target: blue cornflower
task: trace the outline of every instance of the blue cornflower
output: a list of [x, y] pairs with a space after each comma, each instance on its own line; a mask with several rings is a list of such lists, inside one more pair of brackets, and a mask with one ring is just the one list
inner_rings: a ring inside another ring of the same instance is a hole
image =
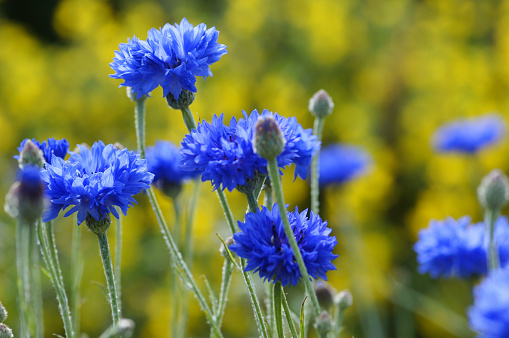
[[341, 184], [354, 178], [362, 174], [370, 163], [370, 157], [362, 148], [340, 144], [333, 144], [322, 149], [319, 154], [319, 185], [324, 186], [332, 184]]
[[44, 191], [45, 187], [41, 178], [41, 169], [37, 166], [28, 164], [18, 171], [16, 181], [11, 187], [6, 197], [5, 210], [7, 213], [13, 217], [18, 218], [30, 224], [34, 223], [42, 215], [44, 208]]
[[474, 288], [474, 304], [468, 310], [468, 315], [471, 328], [479, 333], [480, 337], [489, 338], [504, 338], [509, 337], [509, 268], [494, 271], [484, 280]]
[[259, 116], [273, 116], [284, 134], [285, 144], [283, 151], [277, 158], [278, 166], [283, 168], [293, 163], [296, 165], [295, 176], [306, 177], [308, 166], [314, 153], [320, 149], [320, 143], [312, 133], [311, 129], [304, 130], [295, 117], [286, 118], [266, 110], [260, 115], [256, 109], [249, 115], [243, 111], [244, 117], [238, 121], [233, 117], [228, 126], [223, 124], [223, 115], [212, 117], [212, 124], [204, 121], [198, 125], [197, 129], [186, 135], [182, 143], [182, 169], [203, 171], [202, 181], [211, 180], [214, 190], [220, 187], [231, 191], [237, 187], [247, 185], [249, 180], [255, 179], [257, 174], [267, 175], [267, 161], [255, 153], [253, 148], [254, 127]]
[[[60, 140], [56, 140], [53, 138], [49, 138], [41, 143], [34, 139], [30, 140], [42, 151], [46, 164], [51, 162], [52, 155], [63, 159], [67, 155], [69, 148], [69, 142], [65, 139]], [[23, 149], [28, 139], [24, 139], [21, 143], [19, 147], [17, 148], [20, 153]], [[19, 160], [20, 156], [17, 155], [13, 157]]]
[[[298, 264], [295, 260], [293, 252], [285, 233], [283, 223], [276, 203], [270, 211], [263, 206], [255, 213], [246, 214], [245, 223], [238, 222], [241, 231], [233, 235], [235, 243], [228, 247], [240, 257], [247, 259], [246, 271], [258, 272], [261, 278], [274, 282], [279, 281], [285, 286], [290, 284], [295, 285], [299, 282], [301, 275]], [[306, 210], [299, 213], [297, 207], [294, 212], [287, 212], [290, 224], [300, 249], [305, 265], [310, 276], [315, 279], [319, 278], [327, 280], [326, 272], [330, 270], [336, 270], [335, 266], [330, 262], [338, 257], [332, 252], [337, 243], [336, 238], [329, 235], [333, 229], [327, 228], [327, 221], [322, 221], [320, 217], [311, 211], [308, 219]]]
[[[429, 273], [432, 278], [443, 277], [448, 278], [453, 277], [466, 278], [487, 273], [486, 236], [484, 223], [482, 222], [468, 226], [470, 222], [470, 217], [463, 217], [457, 220], [449, 218], [444, 221], [431, 221], [429, 228], [419, 231], [419, 240], [414, 247], [419, 265], [418, 272], [423, 273]], [[498, 248], [501, 266], [509, 265], [509, 223], [506, 217], [500, 217], [495, 226], [495, 238]]]
[[78, 211], [78, 224], [80, 224], [89, 216], [98, 221], [103, 219], [111, 213], [118, 218], [118, 214], [114, 206], [118, 206], [125, 215], [129, 206], [136, 202], [132, 196], [149, 187], [154, 175], [146, 170], [146, 160], [140, 159], [140, 155], [126, 149], [118, 150], [111, 144], [105, 146], [102, 140], [95, 143], [90, 150], [86, 147], [78, 145], [80, 149], [79, 153], [72, 153], [69, 162], [54, 156], [51, 163], [46, 165], [46, 169], [42, 173], [42, 177], [48, 186], [48, 194], [51, 204], [44, 216], [44, 222], [55, 219], [61, 210], [71, 207], [64, 215], [66, 217]]
[[184, 180], [195, 177], [202, 173], [198, 171], [185, 171], [179, 168], [181, 157], [179, 150], [175, 145], [167, 141], [157, 141], [154, 147], [147, 147], [146, 156], [148, 171], [154, 174], [154, 179], [152, 183], [158, 188], [164, 191], [169, 190], [178, 189]]
[[445, 152], [475, 153], [479, 150], [488, 146], [500, 140], [506, 134], [506, 125], [501, 116], [494, 114], [488, 114], [483, 116], [467, 119], [459, 119], [443, 126], [436, 131], [433, 137], [434, 148], [438, 151]]
[[171, 25], [167, 24], [159, 29], [150, 29], [147, 41], [134, 37], [126, 43], [121, 43], [119, 47], [120, 51], [115, 51], [115, 56], [110, 66], [116, 72], [109, 77], [125, 80], [120, 86], [131, 87], [133, 92], [137, 94], [137, 98], [147, 95], [158, 86], [162, 86], [165, 98], [170, 92], [177, 101], [183, 89], [193, 92], [197, 91], [195, 84], [197, 76], [212, 76], [209, 66], [219, 60], [221, 56], [227, 53], [225, 45], [217, 43], [218, 32], [214, 27], [207, 29], [204, 23], [194, 27], [184, 17], [180, 24]]

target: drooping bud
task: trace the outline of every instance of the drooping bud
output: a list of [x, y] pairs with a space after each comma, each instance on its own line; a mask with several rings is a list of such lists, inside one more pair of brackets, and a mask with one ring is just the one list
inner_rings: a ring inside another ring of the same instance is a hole
[[14, 337], [11, 329], [6, 325], [2, 323], [0, 323], [0, 338], [12, 338]]
[[8, 314], [6, 309], [0, 301], [0, 323], [5, 322], [5, 321], [7, 318]]
[[19, 159], [19, 164], [20, 168], [24, 168], [24, 166], [30, 165], [41, 168], [43, 167], [45, 162], [44, 155], [40, 148], [29, 139], [25, 143], [21, 152]]
[[309, 106], [308, 108], [311, 113], [316, 116], [323, 118], [331, 114], [334, 106], [332, 99], [329, 95], [325, 90], [322, 89], [315, 93], [312, 97], [309, 102]]
[[326, 336], [328, 332], [332, 330], [333, 325], [332, 318], [328, 312], [324, 310], [321, 313], [316, 319], [315, 322], [315, 326], [317, 330], [322, 334], [320, 335]]
[[[221, 243], [219, 250], [220, 254], [225, 258], [228, 258], [228, 254], [223, 244]], [[232, 236], [231, 236], [225, 240], [226, 245], [229, 247], [233, 244], [234, 244], [234, 241]], [[236, 254], [232, 252], [233, 256], [234, 255]]]
[[178, 100], [170, 93], [166, 96], [166, 100], [169, 106], [174, 109], [178, 110], [182, 110], [182, 109], [190, 106], [193, 102], [195, 98], [195, 93], [185, 89], [182, 89], [182, 90], [179, 96]]
[[348, 290], [343, 290], [336, 295], [334, 299], [334, 303], [338, 305], [340, 311], [344, 311], [345, 310], [353, 304], [353, 298], [351, 292]]
[[85, 220], [85, 222], [87, 226], [93, 233], [97, 234], [97, 235], [106, 233], [106, 232], [109, 228], [111, 224], [111, 218], [109, 213], [108, 213], [101, 219], [97, 220], [89, 214], [87, 216]]
[[285, 144], [285, 138], [278, 124], [273, 116], [260, 116], [255, 125], [255, 130], [253, 143], [254, 147], [254, 152], [263, 158], [270, 160], [274, 159], [283, 151]]
[[328, 310], [333, 303], [336, 292], [333, 287], [329, 284], [323, 281], [319, 280], [317, 280], [314, 285], [314, 290], [318, 300], [321, 307]]
[[487, 175], [482, 179], [481, 183], [478, 188], [478, 197], [480, 202], [482, 206], [489, 210], [499, 210], [506, 204], [509, 199], [509, 182], [507, 177], [502, 171], [498, 169], [494, 169]]
[[4, 209], [12, 218], [19, 218], [23, 223], [33, 224], [42, 214], [44, 210], [44, 185], [41, 177], [40, 168], [31, 165], [27, 165], [18, 172], [18, 180], [11, 187], [6, 197]]

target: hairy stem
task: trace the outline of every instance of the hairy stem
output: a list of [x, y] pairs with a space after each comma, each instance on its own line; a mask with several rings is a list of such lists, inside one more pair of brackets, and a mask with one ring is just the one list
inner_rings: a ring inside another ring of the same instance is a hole
[[115, 325], [117, 325], [121, 317], [121, 314], [118, 302], [118, 298], [116, 290], [115, 280], [112, 263], [111, 257], [110, 250], [107, 237], [105, 233], [97, 234], [99, 243], [100, 253], [106, 278], [109, 295], [109, 299], [111, 307], [113, 323]]

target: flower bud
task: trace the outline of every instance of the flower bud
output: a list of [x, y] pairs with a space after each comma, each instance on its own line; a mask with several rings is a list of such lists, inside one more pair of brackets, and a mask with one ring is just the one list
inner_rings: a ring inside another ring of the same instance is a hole
[[270, 160], [274, 159], [283, 151], [285, 144], [284, 136], [275, 119], [271, 116], [260, 116], [256, 123], [253, 143], [254, 147], [254, 152], [263, 158]]
[[324, 336], [329, 332], [332, 330], [333, 325], [332, 318], [328, 312], [324, 310], [321, 313], [316, 319], [315, 322], [315, 326], [318, 332], [319, 332]]
[[41, 177], [40, 168], [31, 165], [27, 165], [18, 172], [18, 181], [12, 185], [6, 197], [4, 209], [11, 217], [20, 219], [20, 221], [30, 224], [33, 224], [42, 214], [44, 210], [44, 185]]
[[498, 169], [494, 169], [486, 176], [482, 179], [481, 183], [478, 188], [478, 197], [480, 202], [483, 207], [489, 210], [499, 210], [506, 204], [509, 199], [509, 184], [508, 180], [506, 176], [502, 171]]
[[[221, 244], [219, 250], [220, 253], [223, 257], [228, 259], [229, 257], [227, 252], [223, 244]], [[232, 236], [228, 237], [225, 242], [228, 247], [230, 247], [233, 243], [234, 245], [234, 241]], [[236, 254], [232, 252], [233, 256], [234, 255]]]
[[179, 110], [189, 107], [193, 102], [195, 98], [195, 93], [185, 89], [182, 89], [182, 90], [177, 101], [174, 96], [170, 93], [166, 96], [166, 100], [169, 106], [174, 109]]
[[323, 118], [331, 114], [334, 106], [332, 99], [325, 90], [322, 89], [315, 93], [309, 101], [309, 105], [308, 110], [314, 115]]
[[6, 309], [0, 301], [0, 323], [5, 322], [5, 321], [7, 318], [8, 314]]
[[352, 305], [353, 301], [353, 299], [352, 295], [349, 290], [343, 290], [336, 295], [334, 299], [334, 303], [337, 304], [338, 307], [340, 311], [344, 311], [345, 310]]
[[0, 338], [12, 338], [14, 337], [11, 329], [6, 325], [2, 323], [0, 323]]
[[103, 219], [97, 220], [92, 216], [88, 214], [85, 220], [85, 222], [88, 228], [94, 233], [98, 235], [101, 234], [106, 233], [106, 232], [109, 228], [111, 224], [111, 218], [109, 213], [102, 218]]
[[327, 309], [333, 304], [336, 292], [331, 285], [323, 281], [319, 280], [317, 280], [314, 285], [314, 290], [320, 305], [322, 308]]
[[19, 158], [19, 164], [20, 168], [24, 168], [24, 166], [28, 165], [32, 165], [39, 168], [43, 167], [45, 162], [44, 155], [40, 148], [29, 139], [28, 138], [24, 145]]

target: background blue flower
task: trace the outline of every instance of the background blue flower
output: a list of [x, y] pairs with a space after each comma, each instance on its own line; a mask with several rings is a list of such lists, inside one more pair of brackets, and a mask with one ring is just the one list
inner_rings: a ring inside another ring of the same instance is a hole
[[295, 117], [286, 118], [266, 110], [260, 115], [256, 109], [249, 115], [243, 111], [244, 117], [238, 121], [233, 117], [228, 127], [223, 124], [223, 115], [213, 117], [212, 124], [204, 121], [198, 125], [197, 129], [186, 135], [182, 143], [182, 169], [187, 170], [196, 170], [203, 171], [202, 181], [210, 180], [215, 190], [220, 187], [231, 191], [238, 186], [246, 185], [249, 179], [254, 179], [256, 173], [267, 174], [267, 161], [254, 153], [253, 147], [254, 127], [258, 118], [262, 115], [270, 115], [274, 117], [283, 133], [286, 141], [283, 151], [277, 158], [278, 166], [283, 168], [293, 163], [296, 165], [295, 176], [306, 177], [308, 166], [314, 153], [319, 150], [320, 144], [312, 133], [311, 129], [304, 130]]
[[436, 131], [433, 137], [433, 143], [434, 147], [437, 151], [444, 152], [474, 153], [481, 149], [498, 141], [505, 135], [506, 131], [505, 122], [500, 115], [492, 114], [489, 114], [468, 119], [459, 119], [443, 126]]
[[126, 149], [120, 150], [115, 149], [111, 144], [105, 146], [101, 140], [94, 144], [90, 150], [86, 147], [79, 145], [80, 153], [72, 153], [68, 162], [54, 156], [52, 164], [46, 164], [46, 169], [42, 173], [42, 177], [48, 186], [48, 194], [51, 204], [44, 216], [44, 221], [49, 221], [56, 218], [61, 210], [71, 207], [64, 216], [68, 216], [78, 211], [78, 224], [82, 223], [89, 214], [96, 220], [103, 219], [109, 212], [118, 218], [118, 214], [115, 208], [117, 205], [125, 215], [128, 207], [136, 202], [132, 196], [149, 187], [154, 175], [146, 170], [146, 160], [140, 159], [140, 155]]
[[125, 80], [120, 86], [131, 87], [133, 92], [137, 94], [137, 98], [148, 94], [159, 85], [163, 87], [163, 94], [165, 98], [170, 92], [177, 100], [183, 89], [193, 92], [197, 91], [195, 84], [197, 76], [213, 76], [209, 66], [219, 60], [221, 56], [227, 53], [225, 45], [217, 43], [218, 31], [213, 27], [207, 30], [206, 25], [202, 23], [194, 28], [184, 17], [180, 24], [171, 25], [167, 24], [159, 29], [150, 29], [146, 42], [135, 37], [127, 43], [121, 43], [119, 47], [120, 51], [115, 51], [115, 56], [110, 66], [116, 72], [110, 77]]
[[324, 186], [332, 184], [341, 184], [354, 178], [364, 173], [371, 160], [370, 157], [362, 148], [358, 147], [340, 144], [335, 144], [322, 148], [319, 154], [319, 185]]
[[[283, 224], [279, 213], [277, 204], [275, 204], [270, 212], [264, 205], [257, 213], [247, 213], [245, 223], [238, 222], [241, 231], [233, 235], [235, 243], [229, 248], [240, 257], [247, 259], [246, 271], [258, 272], [261, 278], [274, 282], [279, 281], [285, 286], [290, 284], [295, 285], [299, 282], [301, 275], [299, 268], [285, 234]], [[332, 253], [337, 243], [336, 238], [329, 235], [333, 229], [327, 228], [327, 221], [322, 221], [320, 217], [311, 211], [309, 218], [307, 216], [307, 209], [299, 213], [297, 207], [294, 212], [287, 212], [288, 217], [309, 274], [313, 278], [319, 278], [327, 280], [326, 272], [337, 268], [330, 262], [338, 257]]]
[[471, 328], [479, 333], [480, 337], [491, 338], [502, 338], [509, 337], [509, 269], [501, 269], [494, 272], [478, 285], [474, 289], [474, 304], [468, 310], [468, 315]]
[[[41, 143], [34, 139], [31, 140], [43, 153], [44, 158], [46, 163], [51, 163], [52, 155], [56, 156], [63, 159], [67, 155], [69, 148], [69, 142], [65, 139], [60, 140], [56, 140], [53, 138], [49, 138]], [[24, 139], [21, 143], [19, 147], [17, 148], [20, 153], [23, 149], [28, 139]], [[17, 155], [13, 157], [18, 160], [21, 156]]]

